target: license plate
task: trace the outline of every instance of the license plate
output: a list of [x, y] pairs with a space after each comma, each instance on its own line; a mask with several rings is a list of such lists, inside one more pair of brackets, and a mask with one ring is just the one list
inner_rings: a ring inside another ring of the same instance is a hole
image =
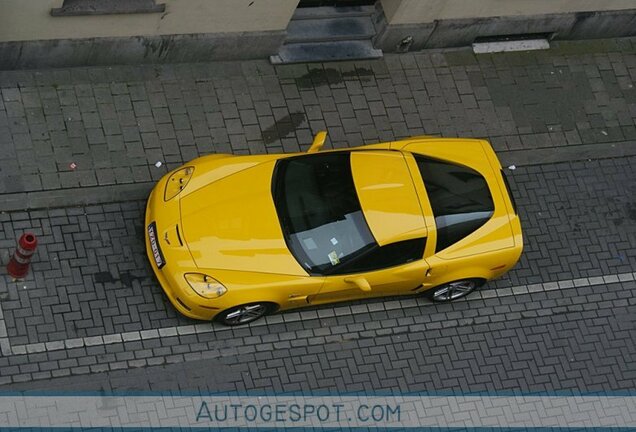
[[157, 231], [155, 222], [152, 222], [147, 228], [149, 240], [150, 245], [153, 256], [157, 266], [160, 270], [166, 263], [161, 251], [157, 237]]

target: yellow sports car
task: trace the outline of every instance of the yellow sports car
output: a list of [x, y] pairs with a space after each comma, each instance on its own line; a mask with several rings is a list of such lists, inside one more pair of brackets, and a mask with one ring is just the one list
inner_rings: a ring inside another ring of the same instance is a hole
[[500, 276], [516, 264], [522, 251], [522, 233], [516, 209], [499, 162], [489, 143], [481, 140], [420, 137], [362, 147], [320, 152], [327, 133], [319, 132], [307, 153], [243, 156], [215, 154], [198, 158], [164, 176], [152, 190], [146, 208], [146, 246], [151, 265], [162, 287], [176, 309], [188, 317], [234, 325], [248, 323], [274, 311], [326, 303], [375, 297], [426, 293], [434, 301], [451, 301], [465, 296], [488, 280]]

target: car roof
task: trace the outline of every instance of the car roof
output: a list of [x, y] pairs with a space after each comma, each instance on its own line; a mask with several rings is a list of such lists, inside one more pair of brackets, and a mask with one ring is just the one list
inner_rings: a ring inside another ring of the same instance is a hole
[[425, 221], [418, 196], [403, 153], [398, 151], [382, 150], [351, 151], [351, 168], [360, 204], [370, 229], [378, 244], [383, 245], [405, 240], [427, 236], [427, 230]]

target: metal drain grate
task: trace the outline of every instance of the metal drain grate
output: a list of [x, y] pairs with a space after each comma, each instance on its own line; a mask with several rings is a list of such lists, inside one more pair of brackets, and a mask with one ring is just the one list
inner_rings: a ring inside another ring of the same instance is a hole
[[475, 54], [503, 52], [549, 49], [550, 45], [549, 41], [553, 35], [552, 33], [534, 33], [532, 34], [509, 35], [480, 37], [476, 38], [472, 45], [473, 50]]

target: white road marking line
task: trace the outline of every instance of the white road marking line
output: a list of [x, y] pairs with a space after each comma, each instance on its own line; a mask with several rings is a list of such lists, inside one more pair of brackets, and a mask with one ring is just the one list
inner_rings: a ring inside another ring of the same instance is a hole
[[2, 309], [0, 306], [0, 353], [4, 356], [9, 356], [12, 352], [4, 318]]
[[[193, 334], [229, 331], [233, 328], [204, 322], [199, 324], [167, 327], [155, 329], [69, 339], [58, 341], [10, 346], [8, 337], [0, 337], [0, 345], [3, 355], [14, 355], [27, 354], [118, 343], [129, 341], [143, 340]], [[366, 304], [339, 306], [329, 309], [298, 311], [269, 316], [248, 325], [254, 327], [313, 319], [346, 315], [355, 315], [385, 310], [402, 309], [425, 306], [432, 306], [437, 304], [425, 299], [412, 297], [401, 300], [380, 301]], [[581, 278], [487, 290], [474, 292], [466, 298], [458, 301], [464, 301], [522, 295], [543, 292], [624, 282], [636, 280], [636, 272], [617, 274], [586, 278]], [[0, 307], [0, 336], [6, 333], [2, 312]]]

